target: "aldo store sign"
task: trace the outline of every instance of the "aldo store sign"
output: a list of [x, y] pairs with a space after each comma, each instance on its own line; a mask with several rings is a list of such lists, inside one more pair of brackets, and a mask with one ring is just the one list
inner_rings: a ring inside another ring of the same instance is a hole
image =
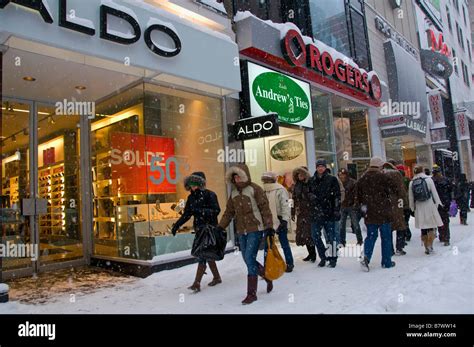
[[278, 114], [270, 114], [263, 116], [246, 118], [238, 121], [230, 125], [229, 134], [231, 134], [231, 139], [235, 141], [240, 141], [271, 136], [279, 135]]
[[[122, 0], [0, 0], [0, 46], [10, 37], [14, 37], [94, 57], [105, 59], [155, 72], [164, 72], [171, 75], [204, 83], [224, 89], [224, 94], [241, 91], [240, 68], [233, 63], [238, 55], [238, 46], [232, 40], [214, 35], [207, 30], [158, 7], [138, 1]], [[213, 47], [212, 51], [204, 47]]]
[[259, 65], [248, 62], [248, 88], [250, 103], [250, 113], [252, 117], [257, 117], [273, 113], [277, 113], [279, 122], [310, 128], [314, 127], [313, 126], [310, 85], [307, 83], [278, 72], [266, 68]]
[[[141, 28], [136, 17], [130, 14], [129, 11], [109, 6], [105, 4], [101, 4], [99, 8], [100, 14], [100, 27], [99, 34], [100, 38], [106, 40], [125, 45], [130, 45], [140, 40], [142, 36]], [[143, 34], [143, 38], [148, 48], [154, 53], [163, 57], [172, 57], [177, 55], [181, 50], [181, 41], [177, 33], [171, 28], [165, 25], [159, 24], [152, 24], [147, 27]], [[87, 35], [92, 36], [96, 35], [96, 30], [93, 24], [90, 20], [83, 18], [77, 18], [75, 14], [72, 17], [70, 13], [75, 13], [74, 8], [68, 8], [68, 4], [67, 0], [58, 0], [58, 26]], [[15, 4], [21, 7], [38, 12], [45, 23], [54, 24], [54, 22], [51, 11], [44, 1], [48, 0], [0, 0], [0, 10], [11, 4]], [[132, 29], [133, 33], [121, 35], [114, 32], [110, 32], [108, 22], [111, 17], [121, 20]], [[153, 31], [158, 31], [168, 36], [168, 40], [173, 41], [173, 47], [169, 49], [162, 49], [160, 44], [156, 45], [152, 38]]]

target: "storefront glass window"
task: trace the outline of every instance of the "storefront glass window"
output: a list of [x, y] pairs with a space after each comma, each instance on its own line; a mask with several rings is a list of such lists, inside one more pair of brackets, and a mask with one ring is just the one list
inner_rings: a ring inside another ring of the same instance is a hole
[[188, 255], [194, 238], [191, 219], [178, 232], [177, 237], [172, 237], [171, 228], [182, 213], [188, 193], [183, 186], [183, 178], [195, 171], [202, 171], [206, 174], [208, 188], [216, 192], [223, 211], [226, 203], [226, 186], [224, 180], [224, 162], [217, 161], [218, 149], [223, 149], [221, 100], [160, 86], [147, 84], [138, 86], [99, 105], [99, 113], [107, 115], [93, 122], [91, 145], [93, 149], [92, 163], [94, 176], [94, 224], [95, 254], [140, 259], [150, 259], [156, 256], [183, 251]]
[[[2, 182], [0, 201], [1, 232], [0, 239], [2, 245], [25, 245], [31, 243], [31, 231], [29, 218], [22, 215], [21, 210], [21, 200], [30, 197], [29, 168], [29, 162], [28, 158], [29, 154], [29, 136], [30, 128], [29, 123], [31, 110], [29, 105], [11, 100], [5, 100], [2, 104], [2, 116], [0, 129], [1, 133], [1, 184]], [[9, 270], [27, 267], [32, 265], [31, 259], [27, 257], [1, 257], [0, 264], [4, 270]]]
[[345, 2], [344, 0], [309, 0], [309, 4], [312, 26], [313, 35], [317, 40], [321, 41], [329, 46], [350, 57], [351, 55], [349, 39], [349, 35], [346, 17]]
[[334, 128], [336, 139], [336, 147], [338, 168], [346, 168], [351, 171], [354, 176], [357, 174], [358, 178], [365, 170], [370, 160], [371, 153], [367, 119], [368, 112], [366, 107], [361, 106], [354, 102], [335, 96], [332, 99], [334, 123]]

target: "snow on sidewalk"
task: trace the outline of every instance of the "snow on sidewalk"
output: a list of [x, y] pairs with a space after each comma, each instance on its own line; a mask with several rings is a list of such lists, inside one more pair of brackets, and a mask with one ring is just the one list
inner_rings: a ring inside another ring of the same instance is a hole
[[[29, 305], [12, 302], [0, 305], [0, 314], [101, 313], [177, 313], [185, 314], [198, 313], [234, 314], [251, 313], [255, 314], [274, 313], [354, 313], [474, 313], [474, 287], [473, 272], [474, 230], [473, 226], [459, 226], [459, 218], [451, 218], [451, 247], [445, 247], [436, 239], [434, 246], [436, 254], [426, 256], [420, 240], [420, 231], [411, 226], [413, 236], [406, 249], [408, 255], [392, 258], [397, 263], [395, 268], [383, 270], [380, 266], [380, 238], [376, 245], [369, 273], [362, 272], [357, 258], [339, 258], [337, 268], [319, 268], [314, 264], [300, 261], [306, 254], [305, 248], [293, 246], [296, 265], [293, 273], [286, 274], [276, 282], [274, 291], [268, 295], [265, 291], [265, 281], [259, 281], [258, 302], [244, 307], [240, 302], [246, 294], [246, 269], [240, 254], [228, 254], [218, 265], [224, 283], [212, 288], [207, 286], [212, 277], [209, 271], [203, 280], [201, 293], [191, 294], [186, 288], [193, 282], [196, 265], [160, 272], [146, 278], [85, 294], [72, 292], [58, 295], [55, 300], [45, 304]], [[348, 242], [355, 243], [355, 236], [348, 232]], [[469, 220], [474, 225], [474, 213], [470, 213]], [[75, 294], [75, 302], [70, 302], [71, 294]]]

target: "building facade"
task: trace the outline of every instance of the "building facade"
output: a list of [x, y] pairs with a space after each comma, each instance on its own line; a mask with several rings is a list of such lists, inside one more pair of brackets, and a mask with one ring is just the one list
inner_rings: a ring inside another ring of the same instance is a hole
[[[1, 196], [2, 242], [13, 248], [28, 244], [38, 247], [37, 258], [12, 255], [2, 259], [1, 272], [4, 278], [80, 264], [98, 264], [142, 276], [176, 263], [194, 262], [189, 252], [194, 238], [191, 221], [185, 224], [173, 238], [169, 229], [182, 212], [187, 195], [182, 183], [184, 177], [195, 171], [205, 171], [209, 188], [217, 193], [222, 206], [227, 199], [227, 187], [224, 180], [225, 163], [215, 159], [227, 143], [226, 117], [231, 113], [241, 87], [238, 49], [229, 18], [202, 4], [190, 1], [158, 4], [152, 1], [54, 1], [43, 1], [2, 2], [0, 7], [1, 91], [2, 191]], [[229, 248], [234, 239], [229, 232]]]

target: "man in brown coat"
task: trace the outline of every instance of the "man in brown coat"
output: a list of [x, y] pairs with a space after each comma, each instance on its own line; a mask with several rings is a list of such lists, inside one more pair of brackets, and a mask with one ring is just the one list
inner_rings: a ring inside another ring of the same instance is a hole
[[405, 220], [404, 209], [409, 205], [407, 191], [402, 176], [396, 167], [394, 161], [391, 160], [383, 164], [383, 171], [390, 179], [392, 181], [390, 199], [392, 204], [391, 209], [392, 216], [391, 225], [392, 232], [396, 230], [396, 251], [395, 255], [405, 255], [406, 253], [403, 249], [405, 246], [407, 227]]
[[356, 183], [355, 194], [356, 204], [360, 209], [364, 215], [364, 220], [367, 227], [367, 236], [364, 243], [364, 257], [360, 263], [365, 271], [369, 271], [369, 264], [378, 235], [378, 231], [380, 228], [382, 252], [382, 268], [390, 268], [396, 265], [391, 259], [393, 246], [390, 223], [392, 219], [392, 203], [390, 199], [392, 182], [388, 176], [381, 172], [384, 161], [379, 157], [373, 157], [370, 161], [369, 168]]
[[[259, 186], [251, 181], [250, 173], [246, 164], [238, 164], [229, 168], [226, 173], [226, 181], [232, 185], [232, 190], [229, 198], [227, 202], [226, 209], [219, 223], [219, 227], [225, 229], [234, 218], [237, 235], [238, 233], [240, 249], [248, 270], [247, 296], [242, 302], [242, 304], [250, 304], [257, 300], [257, 275], [264, 277], [264, 267], [257, 262], [256, 258], [262, 238], [267, 234], [274, 234], [272, 213], [271, 213], [267, 197], [263, 189]], [[273, 288], [272, 281], [266, 279], [268, 294]]]

